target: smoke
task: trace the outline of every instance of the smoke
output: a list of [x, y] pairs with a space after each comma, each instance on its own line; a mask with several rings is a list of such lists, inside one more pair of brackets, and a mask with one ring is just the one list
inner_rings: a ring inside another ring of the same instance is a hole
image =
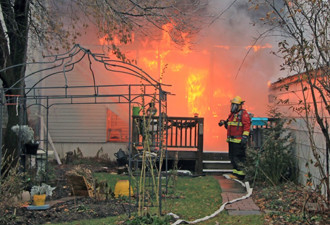
[[[279, 61], [271, 52], [276, 50], [277, 43], [270, 37], [257, 40], [264, 28], [261, 24], [256, 24], [256, 19], [268, 10], [267, 9], [253, 10], [249, 10], [248, 1], [236, 1], [220, 18], [204, 31], [200, 38], [200, 48], [206, 48], [213, 52], [214, 60], [213, 74], [216, 80], [220, 79], [228, 82], [232, 84], [233, 95], [239, 95], [246, 100], [246, 106], [254, 110], [256, 115], [263, 116], [265, 113], [265, 106], [267, 103], [267, 90], [268, 92], [267, 82], [279, 72]], [[222, 12], [232, 1], [227, 0], [223, 1], [210, 1], [210, 10], [217, 12]], [[258, 50], [250, 49], [251, 45], [257, 45], [262, 47]], [[218, 47], [220, 46], [228, 46], [228, 49]], [[227, 72], [224, 74], [220, 73], [223, 69]], [[222, 86], [219, 82], [218, 87]]]
[[267, 116], [268, 92], [267, 82], [279, 72], [279, 60], [271, 52], [276, 50], [277, 43], [271, 38], [266, 38], [258, 39], [262, 31], [268, 28], [257, 21], [268, 9], [253, 10], [249, 10], [248, 1], [215, 1], [210, 1], [209, 12], [217, 17], [217, 21], [212, 21], [209, 26], [202, 30], [194, 47], [196, 51], [208, 51], [207, 55], [198, 54], [199, 65], [203, 67], [201, 61], [207, 60], [209, 62], [203, 65], [208, 69], [208, 83], [207, 87], [208, 93], [203, 94], [203, 101], [207, 103], [209, 110], [204, 111], [205, 123], [205, 150], [227, 150], [227, 145], [225, 141], [226, 137], [226, 132], [224, 128], [219, 128], [217, 124], [220, 119], [226, 119], [229, 113], [230, 99], [237, 95], [241, 96], [245, 103], [244, 108], [256, 116], [263, 117]]

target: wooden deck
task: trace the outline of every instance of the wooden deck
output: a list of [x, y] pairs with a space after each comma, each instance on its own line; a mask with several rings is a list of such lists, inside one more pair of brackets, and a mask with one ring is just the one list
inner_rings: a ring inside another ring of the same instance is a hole
[[[167, 151], [167, 157], [168, 161], [176, 160], [183, 161], [194, 161], [194, 172], [197, 174], [203, 174], [203, 165], [202, 161], [203, 149], [204, 118], [194, 117], [167, 117], [163, 118], [159, 117], [154, 117], [144, 118], [141, 116], [133, 116], [132, 131], [132, 137], [134, 148], [141, 148], [143, 141], [146, 136], [150, 137], [151, 148], [158, 149], [166, 147]], [[146, 135], [147, 131], [149, 135]]]

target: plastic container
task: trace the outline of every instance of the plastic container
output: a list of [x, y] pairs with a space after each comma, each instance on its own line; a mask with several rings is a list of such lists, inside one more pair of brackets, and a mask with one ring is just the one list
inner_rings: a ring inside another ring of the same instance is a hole
[[40, 206], [45, 205], [46, 194], [42, 194], [44, 195], [34, 195], [33, 198], [33, 205], [36, 206]]
[[37, 154], [38, 146], [39, 148], [39, 143], [35, 144], [36, 143], [26, 143], [25, 146], [25, 154], [35, 155]]
[[[121, 196], [129, 196], [129, 180], [120, 180], [116, 182], [114, 193], [116, 198], [120, 197]], [[132, 187], [130, 187], [131, 189], [130, 193], [131, 195], [132, 196], [133, 196], [133, 192]]]
[[260, 117], [253, 117], [252, 120], [252, 125], [255, 126], [266, 126], [268, 122], [268, 118]]

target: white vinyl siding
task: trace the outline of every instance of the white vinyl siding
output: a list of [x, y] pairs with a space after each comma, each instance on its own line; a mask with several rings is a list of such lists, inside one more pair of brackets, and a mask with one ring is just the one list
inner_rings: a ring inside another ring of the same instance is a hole
[[65, 105], [55, 106], [50, 109], [49, 116], [49, 131], [51, 135], [54, 142], [106, 142], [106, 110], [104, 105], [99, 105], [95, 104], [93, 105]]
[[[316, 161], [313, 154], [309, 138], [308, 131], [304, 115], [300, 115], [291, 109], [294, 107], [300, 107], [299, 101], [303, 99], [301, 85], [297, 82], [291, 82], [289, 78], [283, 80], [283, 84], [287, 84], [288, 89], [273, 86], [270, 92], [271, 98], [275, 97], [278, 99], [272, 103], [278, 102], [281, 98], [282, 101], [289, 100], [285, 103], [276, 104], [276, 106], [285, 117], [295, 119], [288, 126], [295, 138], [295, 146], [294, 153], [298, 163], [301, 183], [305, 184], [306, 180], [306, 175], [309, 171], [314, 179], [314, 184], [319, 184], [320, 180], [320, 173], [317, 167], [314, 166]], [[314, 109], [311, 96], [310, 89], [307, 89], [305, 92], [307, 99], [311, 106], [310, 110], [309, 123], [314, 127], [313, 136], [317, 150], [320, 155], [320, 160], [325, 169], [326, 161], [326, 153], [325, 139], [318, 124], [315, 122]], [[329, 121], [325, 107], [319, 107], [319, 112]], [[291, 80], [293, 80], [294, 76]]]

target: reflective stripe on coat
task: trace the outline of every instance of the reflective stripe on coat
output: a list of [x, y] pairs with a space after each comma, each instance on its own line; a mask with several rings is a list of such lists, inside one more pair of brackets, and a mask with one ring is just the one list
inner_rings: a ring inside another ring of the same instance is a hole
[[227, 142], [240, 143], [243, 135], [249, 136], [250, 133], [251, 121], [250, 117], [247, 111], [243, 109], [242, 109], [237, 113], [231, 113], [228, 118], [227, 137]]

